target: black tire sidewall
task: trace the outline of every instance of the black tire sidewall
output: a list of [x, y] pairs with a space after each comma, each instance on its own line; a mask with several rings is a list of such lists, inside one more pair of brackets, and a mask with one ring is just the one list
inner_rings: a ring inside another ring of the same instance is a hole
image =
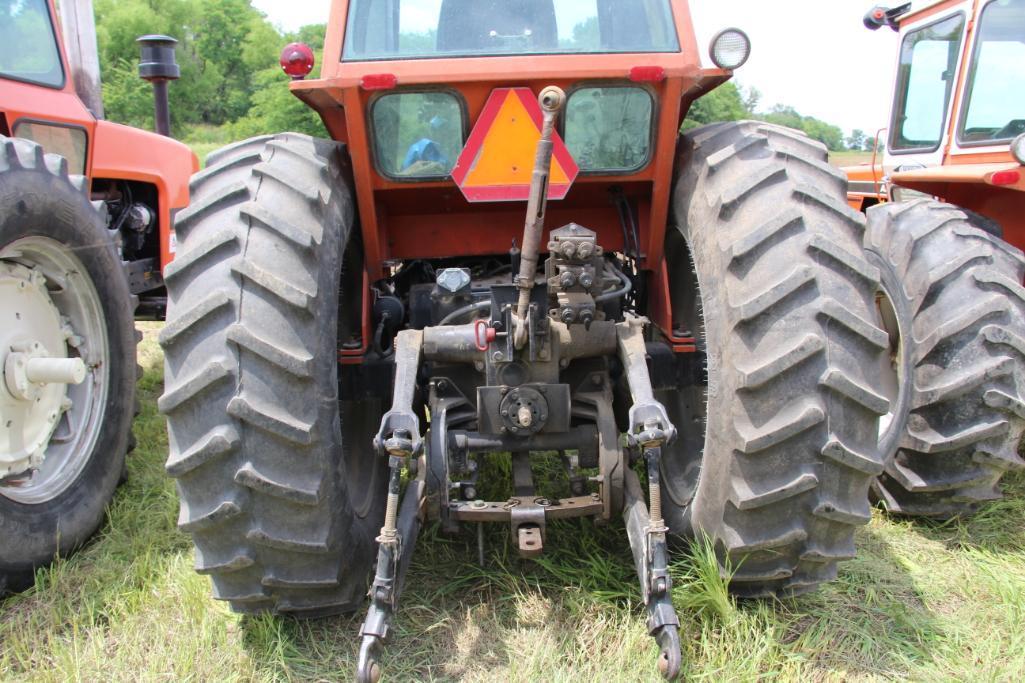
[[76, 481], [54, 498], [42, 504], [22, 504], [0, 495], [0, 572], [0, 584], [5, 578], [8, 590], [20, 590], [32, 584], [35, 569], [81, 546], [98, 527], [121, 477], [131, 428], [135, 388], [135, 343], [131, 299], [121, 263], [99, 214], [84, 196], [71, 185], [66, 176], [54, 175], [45, 169], [13, 169], [0, 173], [0, 247], [26, 237], [39, 236], [55, 240], [74, 252], [96, 288], [105, 319], [109, 353], [108, 390], [92, 452]]
[[893, 461], [901, 436], [906, 429], [910, 411], [911, 397], [910, 384], [913, 380], [915, 370], [911, 352], [913, 340], [911, 323], [913, 319], [912, 303], [905, 294], [902, 275], [898, 274], [891, 263], [871, 249], [865, 251], [866, 260], [880, 270], [880, 288], [889, 300], [894, 310], [902, 343], [897, 359], [898, 371], [898, 395], [892, 408], [893, 416], [885, 437], [879, 441], [879, 452], [886, 454], [886, 466]]

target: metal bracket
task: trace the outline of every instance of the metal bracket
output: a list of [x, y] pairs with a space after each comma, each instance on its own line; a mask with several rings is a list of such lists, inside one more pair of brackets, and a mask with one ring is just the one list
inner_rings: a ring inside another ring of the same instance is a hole
[[415, 456], [420, 453], [423, 445], [420, 429], [420, 421], [413, 409], [413, 402], [416, 389], [416, 381], [423, 352], [423, 332], [418, 330], [402, 330], [396, 336], [395, 364], [396, 370], [392, 407], [382, 418], [380, 429], [374, 440], [375, 450], [382, 455], [388, 454], [403, 457]]
[[644, 328], [648, 323], [647, 319], [627, 314], [626, 321], [616, 325], [619, 355], [624, 367], [628, 385], [631, 393], [632, 405], [629, 411], [629, 428], [628, 437], [633, 445], [651, 446], [655, 445], [660, 446], [673, 441], [676, 435], [676, 429], [670, 420], [664, 406], [655, 399], [646, 360], [647, 350], [643, 335]]
[[361, 642], [357, 670], [357, 682], [362, 683], [375, 683], [382, 677], [378, 659], [389, 636], [391, 620], [397, 608], [417, 537], [421, 526], [426, 488], [422, 479], [417, 479], [408, 484], [395, 525], [395, 535], [393, 539], [379, 542], [376, 575], [370, 591], [371, 604], [360, 631]]
[[[645, 505], [639, 479], [635, 471], [627, 469], [626, 474], [626, 500], [624, 512], [628, 535], [640, 584], [643, 599], [648, 612], [647, 627], [660, 646], [659, 670], [665, 678], [671, 680], [678, 676], [682, 660], [679, 635], [679, 620], [672, 605], [671, 596], [672, 583], [668, 568], [668, 550], [665, 530], [660, 519], [652, 519]], [[656, 456], [649, 459], [649, 471], [658, 465]]]
[[518, 497], [509, 500], [509, 507], [511, 529], [513, 540], [517, 545], [520, 556], [526, 559], [534, 559], [542, 554], [545, 534], [546, 507], [541, 505], [532, 497]]

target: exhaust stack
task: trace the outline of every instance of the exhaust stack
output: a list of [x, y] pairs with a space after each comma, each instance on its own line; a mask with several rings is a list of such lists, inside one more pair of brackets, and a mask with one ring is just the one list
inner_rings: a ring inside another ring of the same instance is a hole
[[155, 127], [157, 133], [170, 137], [170, 117], [168, 97], [168, 81], [177, 80], [180, 76], [180, 69], [176, 61], [175, 48], [178, 41], [170, 36], [158, 35], [147, 35], [136, 39], [141, 47], [141, 57], [139, 65], [139, 74], [141, 78], [150, 82], [153, 86], [155, 105]]
[[89, 111], [98, 119], [104, 118], [98, 51], [92, 0], [63, 0], [58, 5], [65, 48], [76, 92]]

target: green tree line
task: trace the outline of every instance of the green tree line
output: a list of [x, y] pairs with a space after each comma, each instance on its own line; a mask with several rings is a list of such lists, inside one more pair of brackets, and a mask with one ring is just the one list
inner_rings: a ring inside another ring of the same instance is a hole
[[804, 116], [790, 106], [776, 104], [767, 112], [759, 112], [760, 93], [755, 88], [745, 89], [732, 82], [727, 82], [695, 102], [691, 108], [683, 125], [684, 130], [719, 121], [757, 119], [803, 131], [810, 137], [823, 143], [832, 151], [871, 149], [872, 140], [859, 130], [853, 131], [852, 136], [846, 138], [841, 128], [811, 116]]
[[[163, 33], [179, 39], [177, 58], [181, 68], [181, 80], [170, 87], [172, 124], [175, 135], [199, 141], [207, 130], [220, 139], [240, 139], [249, 136], [286, 130], [324, 135], [320, 118], [289, 92], [286, 77], [277, 64], [282, 46], [296, 39], [313, 47], [320, 64], [326, 27], [322, 24], [306, 26], [294, 34], [281, 35], [249, 0], [95, 0], [95, 8], [106, 114], [112, 120], [144, 128], [153, 126], [152, 96], [149, 85], [137, 77], [139, 49], [135, 39], [144, 34]], [[859, 130], [846, 139], [840, 128], [810, 116], [803, 116], [793, 108], [778, 104], [765, 113], [758, 113], [759, 92], [728, 82], [694, 103], [684, 124], [685, 129], [712, 122], [756, 118], [802, 130], [834, 151], [869, 146], [872, 141]]]
[[284, 129], [319, 134], [324, 132], [318, 117], [288, 92], [288, 78], [277, 65], [281, 48], [292, 40], [303, 40], [316, 50], [320, 61], [325, 25], [310, 26], [293, 35], [281, 35], [248, 0], [95, 0], [95, 10], [106, 116], [112, 120], [144, 128], [153, 127], [153, 101], [149, 85], [138, 77], [139, 48], [135, 41], [140, 35], [158, 33], [169, 35], [179, 40], [177, 55], [182, 78], [170, 88], [172, 124], [176, 136], [187, 136], [206, 127], [228, 127], [227, 136], [237, 138]]

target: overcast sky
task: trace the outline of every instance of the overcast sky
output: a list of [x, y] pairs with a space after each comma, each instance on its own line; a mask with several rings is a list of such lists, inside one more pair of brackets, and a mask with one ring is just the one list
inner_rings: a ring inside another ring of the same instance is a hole
[[[790, 104], [805, 115], [811, 115], [840, 126], [846, 131], [859, 128], [871, 133], [886, 124], [897, 44], [897, 35], [888, 29], [871, 32], [862, 26], [862, 17], [876, 0], [787, 0], [783, 3], [760, 0], [691, 0], [690, 5], [703, 57], [710, 39], [721, 28], [735, 26], [746, 31], [752, 39], [753, 49], [750, 61], [738, 71], [735, 78], [741, 86], [755, 87], [762, 93], [761, 108], [766, 109], [777, 103]], [[272, 23], [284, 30], [293, 30], [305, 24], [326, 22], [330, 0], [254, 0], [253, 4], [267, 14]]]

